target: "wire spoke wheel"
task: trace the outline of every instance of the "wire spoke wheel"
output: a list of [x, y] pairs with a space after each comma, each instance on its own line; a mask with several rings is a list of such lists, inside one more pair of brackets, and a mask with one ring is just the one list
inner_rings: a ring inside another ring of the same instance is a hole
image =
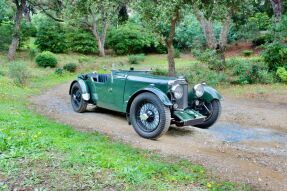
[[148, 132], [154, 131], [156, 129], [159, 124], [159, 118], [160, 120], [159, 112], [155, 105], [154, 105], [151, 103], [147, 102], [143, 102], [141, 106], [137, 108], [137, 122], [142, 130]]

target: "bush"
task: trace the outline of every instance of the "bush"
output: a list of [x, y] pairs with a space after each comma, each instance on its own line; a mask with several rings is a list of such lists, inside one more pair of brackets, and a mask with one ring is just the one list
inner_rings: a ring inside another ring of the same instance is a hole
[[41, 51], [48, 51], [56, 53], [62, 53], [66, 51], [68, 47], [67, 48], [66, 36], [63, 28], [61, 24], [57, 22], [47, 18], [48, 19], [42, 19], [37, 33], [37, 37], [35, 43]]
[[242, 50], [242, 55], [246, 57], [248, 57], [252, 55], [253, 53], [253, 51], [251, 50], [244, 50], [243, 52]]
[[22, 86], [26, 84], [27, 82], [28, 77], [29, 79], [29, 74], [28, 69], [26, 64], [22, 63], [12, 62], [9, 66], [8, 74], [10, 78], [12, 78], [15, 84], [19, 86]]
[[139, 64], [139, 62], [143, 62], [145, 58], [145, 55], [143, 54], [139, 54], [135, 55], [128, 55], [128, 62], [131, 64]]
[[91, 33], [84, 30], [76, 30], [74, 31], [69, 33], [68, 36], [68, 46], [71, 51], [86, 54], [91, 54], [98, 53], [98, 51], [97, 42], [95, 38]]
[[261, 35], [252, 40], [252, 45], [255, 46], [259, 46], [263, 45], [267, 43], [271, 43], [273, 40], [273, 38], [271, 34], [264, 34], [266, 35]]
[[78, 66], [74, 63], [67, 63], [69, 64], [65, 64], [63, 68], [63, 69], [72, 73], [74, 73], [76, 71], [77, 67]]
[[48, 51], [43, 51], [45, 52], [40, 53], [36, 58], [35, 60], [37, 65], [41, 67], [49, 67], [54, 68], [57, 64], [57, 60], [54, 54]]
[[55, 74], [59, 75], [63, 75], [64, 71], [62, 68], [56, 68], [55, 70]]
[[230, 68], [232, 73], [231, 74], [232, 76], [231, 83], [238, 84], [248, 84], [261, 83], [265, 84], [274, 82], [273, 74], [268, 72], [268, 67], [262, 60], [258, 59], [252, 59], [248, 60], [244, 59], [230, 59], [227, 64], [228, 68]]
[[227, 75], [224, 73], [211, 70], [200, 63], [196, 63], [191, 66], [187, 68], [183, 71], [178, 71], [178, 74], [183, 75], [186, 77], [190, 85], [191, 84], [195, 84], [205, 82], [210, 85], [214, 86], [222, 83], [226, 83], [227, 81]]
[[266, 46], [264, 51], [262, 52], [262, 56], [267, 64], [268, 64], [269, 69], [272, 71], [276, 71], [278, 67], [280, 67], [284, 66], [287, 62], [287, 48], [282, 44], [278, 42], [276, 42]]
[[280, 79], [281, 81], [286, 82], [287, 82], [287, 72], [285, 68], [283, 67], [278, 67], [276, 74]]
[[32, 61], [36, 56], [38, 53], [38, 52], [37, 48], [31, 47], [29, 47], [28, 50], [29, 56]]
[[10, 44], [12, 39], [11, 36], [11, 35], [13, 31], [13, 23], [10, 21], [6, 21], [1, 23], [0, 24], [0, 50], [8, 50]]
[[224, 70], [226, 66], [225, 65], [220, 58], [220, 56], [216, 51], [216, 50], [207, 49], [203, 51], [198, 49], [193, 49], [192, 52], [193, 56], [196, 57], [197, 60], [203, 63], [208, 65], [209, 69], [217, 71], [220, 71]]
[[87, 63], [89, 60], [89, 58], [85, 56], [81, 56], [78, 60], [78, 61], [80, 64]]
[[155, 37], [140, 26], [138, 25], [128, 23], [120, 26], [116, 29], [110, 29], [112, 30], [108, 33], [107, 44], [108, 46], [112, 48], [115, 53], [119, 55], [132, 54], [140, 53], [145, 52], [151, 52], [154, 46], [155, 47], [156, 47], [158, 43], [156, 42]]
[[174, 58], [180, 58], [181, 54], [180, 50], [178, 49], [174, 49]]
[[152, 74], [157, 75], [163, 76], [167, 76], [168, 75], [168, 71], [163, 69], [157, 68], [153, 71], [152, 70]]

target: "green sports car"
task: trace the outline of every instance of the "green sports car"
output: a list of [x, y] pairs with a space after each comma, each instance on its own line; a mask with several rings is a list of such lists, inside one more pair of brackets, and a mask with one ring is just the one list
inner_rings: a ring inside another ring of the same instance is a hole
[[74, 111], [82, 113], [86, 110], [88, 104], [92, 104], [97, 107], [120, 112], [125, 113], [128, 121], [133, 127], [136, 132], [142, 137], [150, 139], [156, 139], [163, 135], [169, 128], [172, 123], [178, 126], [193, 126], [201, 128], [208, 128], [214, 124], [220, 116], [221, 110], [221, 105], [220, 101], [224, 99], [216, 90], [208, 86], [204, 83], [195, 85], [189, 90], [187, 81], [181, 77], [166, 77], [153, 75], [148, 71], [122, 70], [112, 70], [110, 74], [99, 74], [95, 72], [81, 75], [71, 83], [69, 93], [71, 97], [71, 103]]

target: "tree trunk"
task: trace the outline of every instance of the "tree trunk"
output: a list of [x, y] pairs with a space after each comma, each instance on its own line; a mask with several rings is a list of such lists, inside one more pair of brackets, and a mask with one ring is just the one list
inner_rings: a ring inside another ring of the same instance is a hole
[[100, 40], [98, 40], [98, 44], [99, 54], [102, 58], [103, 57], [105, 56], [105, 50], [103, 42]]
[[212, 21], [206, 19], [203, 14], [199, 9], [195, 8], [195, 15], [197, 19], [200, 23], [202, 29], [206, 40], [207, 46], [208, 48], [212, 49], [216, 49], [218, 46], [217, 39], [216, 41], [215, 35], [213, 29], [213, 25]]
[[275, 22], [278, 23], [281, 21], [282, 9], [282, 0], [270, 0], [270, 1], [272, 5], [273, 10], [275, 15]]
[[169, 35], [167, 39], [166, 40], [166, 44], [168, 52], [168, 57], [167, 55], [168, 61], [168, 72], [169, 76], [176, 76], [175, 64], [174, 57], [174, 52], [173, 41], [175, 34], [175, 30], [176, 24], [179, 19], [179, 9], [177, 9], [174, 16], [171, 21], [171, 23]]
[[8, 55], [7, 56], [10, 61], [15, 59], [16, 50], [19, 44], [20, 36], [21, 25], [21, 21], [23, 16], [23, 10], [26, 5], [26, 0], [21, 0], [21, 5], [18, 0], [14, 1], [14, 2], [16, 5], [17, 11], [16, 9], [15, 24], [12, 36], [12, 41], [9, 47]]
[[225, 63], [225, 53], [224, 55], [228, 41], [228, 35], [230, 27], [231, 21], [231, 16], [232, 15], [228, 14], [227, 13], [225, 22], [222, 23], [222, 27], [220, 35], [220, 40], [218, 50], [218, 52], [220, 55], [222, 63]]

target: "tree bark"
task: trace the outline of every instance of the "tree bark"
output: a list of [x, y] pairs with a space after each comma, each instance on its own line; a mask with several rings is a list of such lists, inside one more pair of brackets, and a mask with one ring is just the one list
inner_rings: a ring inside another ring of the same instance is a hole
[[197, 19], [200, 23], [202, 29], [206, 40], [207, 46], [208, 48], [212, 49], [216, 49], [218, 46], [217, 39], [216, 41], [215, 35], [213, 29], [213, 25], [212, 21], [206, 19], [202, 12], [199, 9], [195, 8], [195, 15]]
[[9, 47], [8, 55], [7, 56], [10, 61], [15, 59], [16, 50], [19, 44], [20, 37], [21, 23], [21, 19], [22, 21], [24, 7], [26, 6], [26, 0], [21, 0], [21, 4], [19, 1], [20, 0], [15, 0], [14, 2], [16, 5], [17, 11], [16, 9], [15, 23], [13, 32], [12, 37], [12, 41]]
[[167, 59], [168, 57], [168, 72], [169, 76], [176, 76], [175, 64], [174, 57], [174, 52], [173, 41], [175, 34], [175, 30], [176, 24], [179, 19], [179, 9], [177, 9], [174, 16], [171, 21], [171, 23], [169, 35], [165, 41], [168, 52]]
[[282, 0], [270, 0], [270, 1], [272, 5], [273, 10], [275, 15], [275, 22], [278, 23], [281, 21], [282, 9]]
[[228, 41], [228, 35], [230, 27], [231, 21], [231, 16], [232, 15], [228, 14], [227, 13], [225, 22], [222, 23], [222, 27], [220, 35], [220, 39], [218, 48], [218, 52], [220, 55], [222, 63], [225, 63], [225, 53], [224, 55]]

